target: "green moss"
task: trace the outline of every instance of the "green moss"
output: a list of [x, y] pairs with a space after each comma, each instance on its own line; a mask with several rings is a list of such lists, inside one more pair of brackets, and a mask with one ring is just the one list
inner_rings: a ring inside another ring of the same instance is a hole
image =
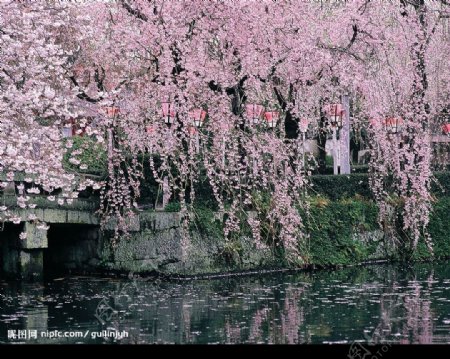
[[435, 172], [434, 175], [436, 181], [433, 182], [431, 188], [431, 192], [437, 197], [450, 197], [450, 172], [448, 171], [446, 172]]
[[434, 252], [437, 257], [446, 257], [450, 256], [450, 222], [449, 218], [450, 208], [450, 197], [446, 197], [440, 199], [434, 206], [430, 221], [429, 227], [429, 231], [433, 239], [434, 247]]
[[[434, 258], [448, 258], [450, 255], [450, 222], [449, 218], [450, 208], [450, 197], [445, 197], [440, 199], [434, 204], [430, 219], [428, 229], [432, 239]], [[413, 259], [423, 260], [431, 258], [431, 255], [426, 245], [424, 238], [421, 238], [418, 244], [416, 252], [414, 254]]]
[[[302, 256], [308, 259], [307, 263], [322, 266], [333, 266], [352, 265], [374, 259], [395, 259], [395, 253], [387, 249], [382, 233], [379, 229], [377, 221], [378, 210], [375, 203], [360, 196], [332, 201], [322, 196], [309, 198], [309, 211], [301, 213], [304, 219], [305, 231], [308, 235], [307, 246], [301, 249]], [[241, 235], [225, 240], [223, 236], [222, 218], [214, 211], [207, 207], [194, 207], [195, 219], [189, 224], [193, 235], [191, 243], [194, 247], [182, 272], [186, 274], [215, 273], [250, 269], [292, 267], [292, 264], [286, 262], [283, 251], [268, 247], [266, 251], [256, 250], [252, 239], [242, 234], [247, 230], [243, 228]], [[448, 257], [450, 253], [450, 222], [447, 217], [450, 212], [450, 197], [445, 197], [435, 203], [429, 227], [433, 239], [435, 257]], [[160, 266], [158, 261], [149, 260], [143, 261], [137, 259], [136, 253], [143, 253], [143, 248], [130, 242], [115, 250], [115, 256], [104, 263], [112, 263], [121, 268], [135, 268], [136, 271], [153, 269], [175, 274], [181, 271], [179, 263]], [[150, 240], [156, 244], [167, 234], [155, 235], [155, 231], [148, 229], [132, 235], [140, 244]], [[430, 255], [422, 239], [413, 260], [430, 259]], [[173, 239], [168, 239], [163, 246], [167, 246]], [[105, 250], [105, 254], [111, 253]]]
[[355, 240], [355, 233], [377, 230], [377, 209], [374, 203], [359, 198], [349, 199], [332, 202], [328, 201], [322, 197], [317, 198], [312, 198], [310, 202], [311, 206], [309, 216], [306, 216], [305, 227], [306, 233], [309, 233], [309, 247], [311, 263], [322, 265], [342, 265], [356, 263], [367, 260], [374, 251], [372, 246], [361, 241]]
[[231, 241], [225, 242], [223, 247], [221, 253], [219, 253], [219, 258], [217, 258], [219, 262], [224, 262], [226, 266], [227, 264], [228, 266], [235, 265], [240, 265], [241, 263], [241, 257], [243, 252], [243, 248], [240, 242], [241, 241], [233, 240]]
[[325, 160], [326, 166], [334, 167], [333, 166], [333, 157], [329, 155], [326, 155], [326, 159]]
[[[300, 248], [303, 257], [310, 259], [308, 263], [322, 265], [341, 265], [358, 263], [373, 258], [380, 244], [376, 242], [358, 240], [355, 234], [376, 231], [378, 227], [377, 218], [377, 208], [375, 203], [360, 196], [333, 201], [323, 196], [317, 196], [309, 199], [310, 209], [308, 214], [301, 210], [301, 214], [305, 220], [305, 231], [309, 236], [308, 245]], [[216, 214], [210, 209], [206, 207], [196, 207], [196, 219], [191, 225], [191, 229], [206, 235], [222, 238], [223, 234], [222, 222], [218, 219]], [[233, 238], [224, 247], [223, 254], [230, 260], [239, 257], [240, 251], [239, 239]], [[274, 254], [283, 262], [282, 247], [271, 248]], [[251, 231], [244, 226], [240, 235], [244, 237], [244, 233], [251, 236]], [[261, 197], [261, 201], [265, 200]]]

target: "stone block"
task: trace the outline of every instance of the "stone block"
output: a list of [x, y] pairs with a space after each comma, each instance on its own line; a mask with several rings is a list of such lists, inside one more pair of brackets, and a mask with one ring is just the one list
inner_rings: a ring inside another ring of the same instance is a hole
[[44, 214], [45, 210], [43, 209], [36, 208], [38, 209], [34, 209], [32, 213], [34, 213], [39, 220], [43, 221], [44, 219]]
[[37, 217], [35, 218], [41, 221], [44, 221], [44, 209], [41, 209], [37, 208], [32, 210], [28, 209], [17, 209], [13, 210], [13, 214], [14, 213], [18, 216], [24, 221], [28, 220], [29, 216], [31, 214]]
[[48, 248], [48, 244], [47, 231], [39, 228], [34, 224], [29, 222], [25, 222], [24, 227], [24, 231], [26, 234], [26, 238], [20, 240], [20, 247], [24, 249], [35, 249]]
[[49, 223], [67, 223], [67, 211], [63, 210], [55, 209], [44, 209], [43, 221]]
[[[138, 215], [134, 215], [127, 218], [126, 217], [126, 222], [128, 226], [128, 231], [131, 232], [136, 232], [140, 231], [141, 228], [140, 223], [140, 218]], [[111, 218], [106, 224], [105, 229], [110, 230], [114, 230], [117, 224], [117, 222], [116, 218]]]
[[88, 224], [97, 225], [99, 222], [97, 217], [93, 214], [89, 212], [81, 211], [67, 211], [67, 220], [66, 218], [67, 223], [82, 224]]
[[145, 222], [145, 226], [153, 231], [159, 231], [180, 227], [180, 217], [179, 213], [173, 212], [156, 212], [158, 213], [141, 214], [141, 222]]

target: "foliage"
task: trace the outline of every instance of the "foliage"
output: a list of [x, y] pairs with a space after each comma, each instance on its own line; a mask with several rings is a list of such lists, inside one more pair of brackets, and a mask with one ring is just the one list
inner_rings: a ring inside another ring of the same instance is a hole
[[[370, 188], [369, 181], [369, 175], [362, 173], [354, 173], [356, 174], [344, 175], [315, 175], [311, 176], [311, 181], [312, 187], [310, 192], [316, 195], [325, 196], [331, 200], [338, 200], [344, 198], [350, 198], [356, 196], [363, 197], [369, 199], [373, 199], [373, 195]], [[435, 172], [433, 175], [435, 180], [432, 183], [430, 191], [432, 195], [438, 198], [443, 197], [450, 196], [450, 172]]]
[[[103, 177], [105, 177], [107, 173], [107, 164], [108, 160], [106, 151], [103, 146], [94, 139], [87, 136], [73, 136], [75, 137], [65, 138], [64, 141], [65, 147], [69, 143], [71, 144], [63, 158], [63, 164], [65, 169], [81, 173], [85, 173], [97, 175]], [[77, 164], [73, 164], [70, 160], [72, 158], [78, 159]]]
[[354, 264], [368, 259], [369, 255], [374, 251], [373, 247], [356, 240], [352, 234], [361, 232], [372, 231], [378, 229], [377, 218], [377, 209], [374, 203], [360, 198], [355, 198], [330, 202], [325, 199], [318, 197], [310, 199], [310, 215], [305, 225], [306, 232], [309, 233], [309, 240], [310, 262], [315, 264], [324, 265], [335, 265]]
[[207, 207], [201, 206], [197, 206], [193, 208], [194, 219], [190, 224], [190, 229], [196, 231], [202, 235], [208, 236], [216, 238], [223, 238], [223, 224], [216, 212]]
[[158, 165], [160, 165], [160, 159], [158, 155], [150, 155], [147, 153], [138, 155], [137, 161], [141, 164], [142, 170], [142, 175], [140, 179], [139, 189], [140, 195], [138, 199], [138, 203], [154, 206], [157, 200], [158, 195], [159, 202], [162, 196], [160, 186], [153, 175], [152, 170], [150, 167], [150, 157], [152, 157], [152, 161]]
[[169, 212], [179, 212], [181, 208], [180, 203], [178, 202], [170, 202], [165, 206], [164, 211]]
[[[433, 204], [433, 209], [430, 217], [429, 232], [433, 239], [433, 251], [435, 259], [440, 258], [450, 258], [450, 222], [449, 218], [450, 208], [450, 196], [443, 197]], [[425, 240], [422, 237], [419, 242], [417, 250], [414, 254], [414, 259], [430, 259], [430, 254], [427, 249]]]
[[[352, 165], [351, 168], [351, 172], [352, 174], [357, 173], [368, 173], [369, 167], [368, 165]], [[323, 172], [319, 173], [317, 168], [312, 168], [312, 172], [314, 175], [318, 174], [325, 175], [333, 175], [334, 171], [333, 166], [331, 165], [327, 165], [324, 170]]]
[[367, 174], [351, 174], [349, 175], [317, 175], [311, 176], [311, 192], [316, 194], [325, 196], [331, 200], [336, 200], [341, 198], [352, 197], [358, 195], [367, 198], [372, 198], [371, 191], [369, 185], [369, 178]]
[[435, 172], [434, 175], [435, 181], [432, 182], [431, 188], [431, 192], [434, 196], [439, 197], [450, 197], [450, 171], [445, 171], [447, 172]]

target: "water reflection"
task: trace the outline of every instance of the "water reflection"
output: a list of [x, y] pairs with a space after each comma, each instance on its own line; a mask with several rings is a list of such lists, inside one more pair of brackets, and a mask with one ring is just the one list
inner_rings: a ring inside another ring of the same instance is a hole
[[[43, 285], [0, 282], [0, 342], [77, 343], [275, 343], [286, 344], [309, 343], [350, 343], [354, 341], [373, 343], [450, 343], [450, 273], [447, 262], [436, 265], [422, 264], [407, 269], [391, 266], [377, 266], [329, 271], [185, 282], [161, 282], [133, 278], [122, 280], [79, 277], [52, 280]], [[82, 338], [8, 338], [8, 330], [77, 331], [86, 335]], [[127, 331], [127, 336], [120, 339], [113, 337], [92, 337], [93, 333], [103, 331]]]

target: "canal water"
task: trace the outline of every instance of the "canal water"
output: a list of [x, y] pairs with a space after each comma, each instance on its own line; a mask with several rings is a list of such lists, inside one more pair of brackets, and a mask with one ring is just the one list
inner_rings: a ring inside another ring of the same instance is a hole
[[345, 343], [359, 345], [375, 343], [450, 343], [450, 261], [436, 264], [416, 264], [410, 267], [390, 265], [377, 265], [331, 271], [325, 270], [304, 272], [180, 282], [165, 282], [153, 279], [117, 279], [82, 277], [55, 278], [39, 284], [0, 281], [0, 343], [194, 343], [198, 344], [233, 343], [263, 343], [286, 344], [309, 343]]

